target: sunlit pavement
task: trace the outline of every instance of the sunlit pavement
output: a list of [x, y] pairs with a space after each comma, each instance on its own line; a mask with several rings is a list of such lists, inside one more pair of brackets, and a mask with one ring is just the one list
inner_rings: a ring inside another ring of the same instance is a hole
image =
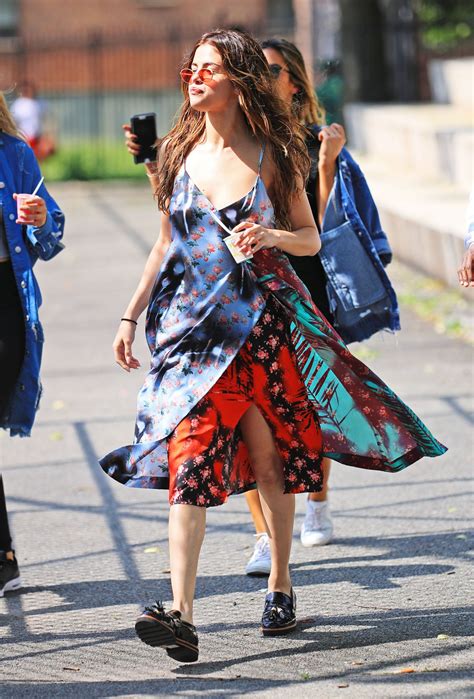
[[[145, 372], [127, 375], [114, 364], [111, 346], [117, 323], [135, 285], [158, 228], [157, 210], [145, 185], [74, 184], [51, 188], [67, 213], [66, 250], [51, 263], [36, 265], [44, 296], [43, 320], [46, 336], [43, 377], [45, 390], [33, 437], [29, 440], [0, 438], [2, 469], [24, 587], [20, 593], [8, 593], [0, 603], [0, 695], [44, 697], [258, 696], [267, 697], [395, 697], [468, 696], [469, 645], [468, 538], [472, 444], [472, 352], [468, 345], [439, 334], [408, 311], [403, 313], [403, 332], [396, 338], [386, 335], [357, 348], [361, 356], [412, 406], [449, 450], [445, 457], [421, 462], [394, 476], [335, 465], [331, 477], [331, 505], [335, 526], [335, 542], [318, 549], [304, 549], [298, 541], [305, 497], [298, 497], [292, 567], [300, 624], [296, 635], [264, 640], [258, 632], [266, 579], [248, 578], [242, 573], [253, 546], [252, 528], [243, 497], [234, 497], [224, 507], [210, 510], [197, 587], [196, 622], [200, 636], [200, 658], [197, 664], [177, 666], [163, 651], [143, 645], [133, 633], [134, 618], [143, 603], [170, 598], [167, 546], [167, 501], [165, 493], [128, 490], [105, 477], [97, 465], [98, 456], [132, 440], [136, 394]], [[145, 368], [148, 359], [140, 320], [137, 352]]]

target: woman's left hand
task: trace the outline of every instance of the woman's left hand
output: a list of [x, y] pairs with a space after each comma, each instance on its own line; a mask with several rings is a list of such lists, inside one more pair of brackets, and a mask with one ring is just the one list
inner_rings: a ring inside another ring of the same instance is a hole
[[336, 123], [331, 124], [331, 125], [323, 127], [320, 131], [318, 137], [321, 143], [319, 155], [319, 160], [321, 164], [330, 164], [334, 163], [342, 150], [346, 142], [346, 135], [343, 126]]
[[239, 241], [237, 241], [237, 246], [245, 255], [254, 254], [261, 249], [266, 248], [274, 247], [277, 241], [277, 237], [272, 229], [268, 229], [251, 221], [243, 221], [232, 230], [232, 233], [242, 233]]
[[[16, 223], [28, 225], [32, 225], [39, 228], [45, 224], [47, 216], [47, 210], [45, 202], [42, 198], [36, 195], [31, 195], [28, 199], [24, 199], [19, 209], [19, 217], [16, 221]], [[17, 201], [18, 195], [17, 194], [13, 194], [13, 198]]]

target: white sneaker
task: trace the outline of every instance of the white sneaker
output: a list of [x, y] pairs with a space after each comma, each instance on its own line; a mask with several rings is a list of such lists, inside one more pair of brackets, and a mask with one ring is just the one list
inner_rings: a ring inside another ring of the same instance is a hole
[[248, 561], [245, 571], [247, 575], [269, 575], [271, 568], [271, 557], [269, 537], [267, 533], [256, 534], [257, 539], [252, 557]]
[[319, 546], [327, 544], [331, 541], [333, 533], [333, 524], [330, 515], [328, 501], [319, 502], [307, 500], [306, 509], [306, 515], [301, 529], [301, 533], [300, 537], [302, 545], [306, 547]]

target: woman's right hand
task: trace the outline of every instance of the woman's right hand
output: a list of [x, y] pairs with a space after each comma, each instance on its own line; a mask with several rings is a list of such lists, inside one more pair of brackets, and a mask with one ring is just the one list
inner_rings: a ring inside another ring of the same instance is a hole
[[134, 324], [127, 321], [121, 321], [120, 325], [113, 343], [114, 356], [117, 364], [126, 371], [130, 373], [130, 369], [137, 369], [141, 366], [139, 360], [134, 357], [132, 353], [132, 347], [135, 337], [136, 326]]
[[132, 133], [130, 124], [123, 124], [122, 128], [124, 132], [125, 142], [126, 147], [129, 153], [133, 156], [138, 156], [142, 147], [136, 143], [137, 137], [136, 135]]
[[[124, 132], [125, 141], [125, 145], [129, 153], [133, 156], [138, 156], [141, 150], [141, 146], [136, 142], [137, 136], [132, 133], [130, 124], [123, 124], [122, 128]], [[155, 161], [145, 163], [145, 169], [147, 170], [147, 174], [151, 177], [156, 177], [158, 173], [157, 168], [157, 162]]]
[[465, 252], [463, 259], [460, 266], [458, 270], [458, 279], [461, 286], [465, 287], [474, 286], [474, 243], [472, 243]]

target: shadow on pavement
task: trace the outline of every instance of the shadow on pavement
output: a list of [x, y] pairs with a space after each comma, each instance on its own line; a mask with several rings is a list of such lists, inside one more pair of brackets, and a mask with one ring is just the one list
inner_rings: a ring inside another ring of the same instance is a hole
[[[296, 590], [312, 585], [338, 585], [342, 583], [349, 583], [363, 589], [381, 590], [401, 587], [398, 581], [410, 577], [456, 575], [455, 568], [449, 564], [443, 564], [435, 560], [443, 557], [469, 559], [469, 543], [466, 534], [452, 533], [391, 537], [358, 537], [340, 540], [338, 544], [346, 547], [382, 549], [379, 553], [320, 559], [321, 551], [317, 551], [315, 560], [295, 563], [291, 566], [293, 580]], [[5, 598], [10, 614], [0, 618], [0, 626], [10, 625], [17, 626], [21, 618], [65, 611], [108, 607], [118, 605], [147, 603], [152, 599], [169, 599], [171, 592], [169, 578], [141, 579], [135, 561], [127, 566], [129, 572], [128, 579], [93, 580], [23, 588], [19, 593], [9, 593]], [[235, 594], [237, 605], [239, 593], [262, 595], [260, 591], [266, 579], [248, 577], [240, 574], [197, 576], [196, 599]], [[54, 604], [24, 612], [18, 603], [24, 595], [47, 592], [54, 594], [57, 599]], [[122, 540], [121, 545], [123, 558], [133, 562], [133, 556]], [[421, 556], [429, 556], [435, 563], [426, 563], [413, 560]], [[23, 640], [15, 634], [15, 641]]]
[[308, 561], [292, 564], [293, 571], [317, 564], [319, 570], [320, 566], [350, 563], [360, 563], [364, 561], [378, 561], [399, 559], [404, 560], [420, 557], [459, 559], [471, 561], [472, 557], [470, 541], [472, 533], [467, 530], [461, 530], [453, 532], [417, 534], [404, 536], [335, 538], [333, 545], [346, 547], [354, 549], [359, 548], [382, 550], [372, 554], [322, 558], [322, 551], [320, 550], [316, 561]]
[[299, 691], [298, 685], [308, 685], [303, 679], [275, 680], [261, 680], [250, 677], [245, 679], [238, 674], [233, 677], [209, 678], [191, 677], [122, 681], [86, 681], [68, 682], [64, 681], [35, 683], [19, 682], [2, 682], [2, 699], [8, 699], [12, 697], [25, 697], [39, 699], [43, 699], [71, 697], [90, 698], [157, 696], [176, 696], [177, 692], [186, 696], [204, 696], [233, 697], [251, 695], [256, 691], [265, 689], [271, 691], [291, 685], [292, 691]]
[[[181, 665], [172, 670], [177, 676], [176, 681], [163, 679], [138, 682], [82, 682], [79, 678], [74, 682], [39, 682], [34, 684], [34, 697], [76, 696], [109, 697], [132, 693], [132, 697], [142, 694], [168, 694], [184, 690], [214, 693], [219, 688], [224, 696], [244, 695], [259, 690], [278, 688], [303, 684], [301, 669], [306, 667], [304, 655], [325, 651], [387, 645], [432, 638], [434, 645], [404, 657], [396, 656], [364, 663], [364, 668], [347, 668], [343, 675], [364, 682], [401, 681], [400, 677], [394, 677], [393, 666], [401, 667], [430, 661], [422, 673], [423, 680], [446, 681], [446, 672], [436, 673], [436, 659], [470, 648], [470, 641], [460, 640], [474, 633], [472, 608], [464, 607], [443, 608], [382, 610], [344, 615], [324, 616], [302, 619], [297, 633], [284, 638], [262, 640], [257, 653], [242, 653], [246, 637], [259, 635], [258, 624], [210, 624], [200, 628], [205, 634], [217, 634], [213, 642], [218, 644], [218, 633], [234, 631], [240, 640], [236, 646], [235, 658], [218, 661], [202, 661], [192, 665]], [[100, 644], [134, 638], [134, 631], [130, 628], [111, 632], [94, 632], [90, 634], [34, 634], [35, 641], [65, 641], [47, 650], [39, 650], [8, 657], [9, 662], [33, 657], [38, 654], [44, 657], [94, 646], [100, 654]], [[275, 657], [295, 660], [295, 670], [291, 678], [253, 678], [247, 664], [259, 661], [275, 662]], [[2, 697], [26, 695], [32, 685], [24, 682], [17, 683], [4, 681], [2, 685]], [[341, 670], [322, 672], [315, 666], [313, 678], [319, 681], [341, 678]], [[456, 640], [456, 646], [443, 647], [435, 640], [441, 631]], [[144, 648], [151, 658], [156, 658], [158, 671], [166, 669], [167, 660], [160, 669], [161, 650]], [[452, 671], [458, 679], [468, 678], [469, 668], [457, 667]], [[137, 648], [137, 659], [143, 660], [143, 647]], [[228, 673], [225, 677], [209, 677], [215, 673]], [[26, 640], [18, 637], [13, 627], [15, 642]]]
[[[147, 603], [153, 599], [169, 599], [171, 594], [169, 579], [160, 579], [146, 580], [136, 579], [132, 581], [123, 580], [102, 580], [84, 581], [44, 586], [33, 586], [22, 589], [21, 593], [9, 593], [5, 599], [9, 610], [9, 615], [0, 619], [0, 626], [12, 624], [21, 616], [29, 617], [68, 611], [108, 607], [119, 605]], [[351, 583], [365, 589], [389, 589], [399, 587], [397, 580], [409, 577], [445, 574], [453, 570], [452, 566], [431, 564], [417, 564], [409, 565], [400, 563], [386, 566], [382, 565], [331, 567], [325, 568], [320, 565], [310, 570], [305, 570], [298, 567], [293, 574], [293, 582], [297, 590], [306, 586]], [[238, 593], [261, 595], [263, 605], [263, 595], [260, 591], [265, 584], [265, 580], [238, 575], [197, 576], [196, 600], [225, 595], [236, 595], [235, 603], [239, 602]], [[15, 608], [15, 601], [27, 594], [52, 593], [60, 600], [51, 605], [25, 612]], [[22, 640], [15, 634], [14, 642]], [[8, 638], [2, 643], [9, 643]]]
[[[471, 648], [471, 640], [461, 640], [474, 634], [473, 607], [460, 607], [440, 610], [436, 608], [408, 610], [399, 609], [343, 616], [308, 618], [301, 621], [298, 631], [285, 639], [274, 639], [274, 645], [262, 640], [262, 646], [269, 645], [269, 649], [261, 652], [244, 655], [238, 653], [234, 660], [200, 662], [187, 666], [179, 666], [173, 671], [178, 675], [207, 675], [258, 661], [274, 662], [275, 658], [295, 658], [296, 668], [300, 662], [305, 668], [304, 655], [317, 653], [332, 650], [366, 648], [427, 639], [432, 639], [433, 643], [431, 649], [424, 646], [416, 653], [401, 654], [383, 659], [361, 663], [362, 668], [348, 668], [343, 676], [349, 681], [351, 677], [363, 682], [400, 682], [402, 678], [392, 668], [417, 665], [422, 667], [421, 672], [415, 679], [419, 681], [446, 681], [446, 670], [439, 672], [436, 667], [436, 660], [451, 655], [456, 657], [460, 651]], [[341, 678], [341, 670], [322, 672], [315, 666], [314, 675], [318, 681]], [[452, 671], [459, 680], [471, 678], [471, 669], [467, 662], [463, 668], [458, 665]], [[440, 631], [456, 639], [456, 646], [444, 647], [436, 640]], [[326, 627], [333, 625], [338, 628], [334, 631], [322, 629], [318, 632], [317, 625]], [[293, 646], [295, 641], [307, 641], [303, 645]], [[344, 626], [361, 628], [344, 630]]]

